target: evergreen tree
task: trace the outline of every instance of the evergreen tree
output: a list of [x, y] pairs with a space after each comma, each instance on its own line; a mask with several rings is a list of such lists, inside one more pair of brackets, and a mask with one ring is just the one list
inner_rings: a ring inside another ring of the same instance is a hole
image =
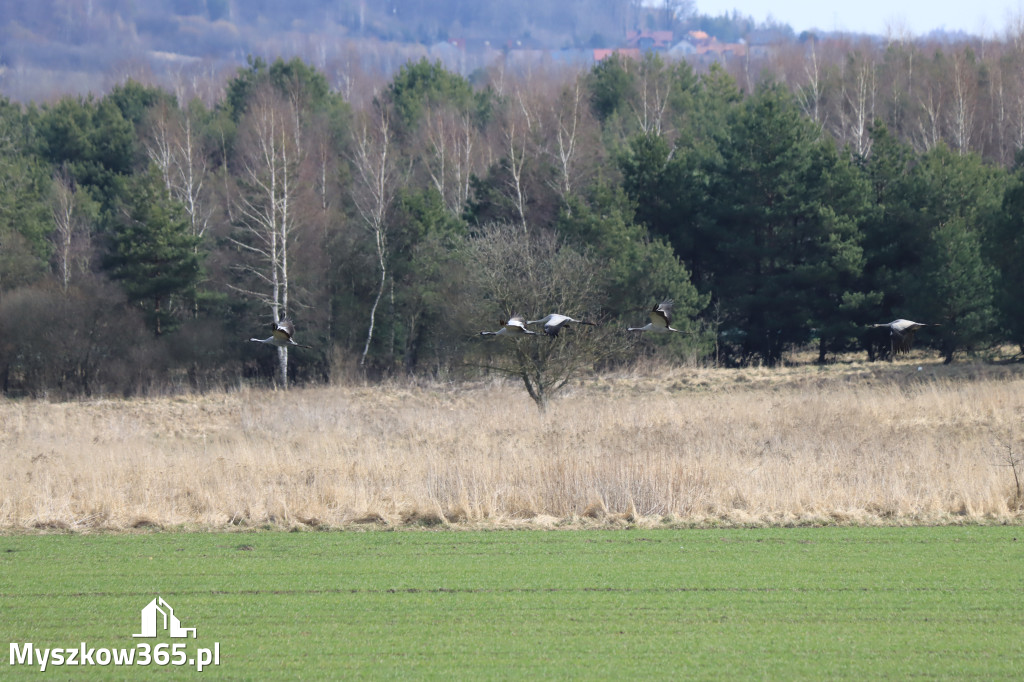
[[5, 100], [0, 100], [0, 293], [36, 280], [44, 274], [50, 249], [46, 239], [50, 226], [47, 200], [50, 181], [46, 165], [28, 150], [26, 124], [19, 108]]
[[110, 251], [104, 263], [114, 279], [120, 281], [129, 301], [143, 309], [149, 327], [158, 336], [173, 329], [176, 322], [175, 303], [180, 302], [191, 303], [200, 272], [196, 246], [199, 239], [191, 234], [188, 220], [181, 206], [167, 197], [156, 168], [132, 179], [126, 200], [119, 205], [112, 223]]
[[1024, 290], [1024, 166], [1018, 163], [1004, 196], [1001, 210], [991, 225], [985, 256], [995, 269], [995, 301], [1000, 325], [1008, 341], [1016, 344], [1024, 353], [1024, 298], [1019, 293]]
[[[665, 298], [674, 298], [675, 326], [681, 329], [693, 329], [693, 319], [707, 306], [708, 296], [700, 294], [691, 281], [690, 273], [668, 244], [658, 238], [652, 238], [645, 227], [635, 222], [633, 205], [621, 189], [599, 183], [588, 192], [587, 200], [572, 196], [568, 209], [561, 214], [558, 223], [558, 232], [577, 248], [589, 250], [599, 265], [599, 273], [606, 312], [623, 322], [634, 320], [638, 313], [642, 315], [655, 303]], [[680, 349], [693, 343], [673, 335], [670, 342]]]
[[920, 314], [908, 308], [902, 278], [903, 271], [915, 268], [920, 260], [927, 227], [913, 204], [911, 171], [916, 160], [913, 150], [892, 136], [885, 126], [876, 123], [871, 129], [872, 154], [859, 166], [867, 186], [868, 204], [862, 226], [865, 261], [860, 286], [861, 294], [845, 301], [844, 308], [862, 328], [861, 341], [871, 359], [889, 353], [890, 341], [887, 333], [867, 329], [865, 325], [903, 317], [915, 320]]
[[994, 270], [982, 259], [979, 230], [971, 227], [965, 217], [955, 217], [932, 230], [912, 289], [923, 314], [930, 324], [939, 324], [933, 335], [937, 338], [945, 363], [950, 363], [957, 351], [972, 349], [989, 340], [994, 319], [993, 294]]
[[465, 276], [458, 256], [467, 236], [466, 225], [447, 210], [441, 197], [434, 187], [421, 190], [407, 190], [402, 193], [397, 202], [391, 264], [394, 285], [393, 310], [385, 325], [391, 325], [392, 351], [393, 363], [399, 363], [408, 372], [416, 370], [422, 359], [427, 358], [436, 367], [446, 364], [445, 351], [454, 345], [449, 334], [461, 312], [452, 302], [456, 300]]
[[392, 104], [397, 117], [399, 135], [408, 135], [418, 125], [428, 107], [444, 104], [456, 110], [471, 113], [478, 123], [482, 123], [488, 116], [490, 106], [488, 92], [475, 93], [469, 81], [457, 74], [447, 71], [440, 62], [431, 63], [423, 57], [420, 61], [403, 65], [393, 78], [386, 91], [386, 97]]
[[758, 358], [771, 365], [779, 361], [785, 349], [811, 340], [813, 328], [835, 321], [826, 310], [838, 304], [860, 266], [857, 198], [840, 196], [842, 182], [852, 174], [844, 172], [835, 152], [822, 141], [815, 125], [800, 115], [791, 95], [775, 85], [761, 88], [732, 114], [727, 136], [719, 139], [720, 168], [710, 168], [709, 219], [714, 231], [708, 235], [714, 242], [712, 289], [724, 318], [723, 340], [727, 351], [743, 362]]
[[597, 63], [591, 70], [587, 78], [587, 84], [591, 94], [590, 101], [592, 110], [596, 118], [603, 123], [607, 122], [613, 115], [621, 114], [627, 110], [629, 97], [634, 86], [632, 76], [628, 71], [625, 58], [614, 54]]
[[330, 100], [330, 91], [325, 76], [296, 56], [287, 62], [279, 58], [269, 65], [263, 58], [250, 56], [247, 59], [247, 66], [238, 69], [235, 77], [228, 83], [224, 106], [234, 123], [237, 124], [248, 107], [250, 99], [261, 84], [270, 83], [280, 95], [293, 103], [298, 110], [317, 109]]
[[973, 349], [991, 341], [994, 318], [993, 270], [983, 259], [981, 247], [985, 236], [983, 227], [997, 220], [1004, 192], [1005, 175], [986, 165], [974, 154], [956, 154], [943, 145], [939, 145], [923, 155], [911, 174], [912, 186], [911, 199], [925, 228], [925, 236], [919, 244], [920, 262], [914, 267], [906, 267], [899, 278], [905, 290], [911, 294], [913, 305], [923, 308], [923, 322], [942, 323], [935, 336], [945, 361], [950, 363], [956, 351]]
[[37, 146], [40, 156], [51, 165], [66, 168], [76, 183], [86, 188], [105, 210], [109, 211], [124, 189], [125, 179], [133, 172], [137, 157], [135, 130], [130, 121], [126, 120], [113, 99], [106, 98], [98, 102], [91, 99], [64, 98], [56, 104], [31, 113], [38, 130]]

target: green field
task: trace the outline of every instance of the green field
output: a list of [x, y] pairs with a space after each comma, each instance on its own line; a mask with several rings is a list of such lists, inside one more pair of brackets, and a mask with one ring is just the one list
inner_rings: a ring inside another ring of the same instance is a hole
[[[0, 642], [47, 648], [131, 648], [142, 643], [185, 642], [188, 655], [219, 643], [220, 665], [206, 667], [201, 676], [228, 679], [307, 679], [393, 677], [468, 679], [638, 679], [1023, 679], [1024, 670], [1024, 527], [962, 527], [579, 531], [212, 533], [0, 536]], [[196, 639], [132, 639], [140, 629], [140, 610], [159, 594], [172, 606], [183, 627], [197, 627]], [[48, 667], [47, 675], [61, 679], [122, 678], [157, 672], [176, 678], [199, 676], [191, 667]], [[35, 679], [40, 666], [10, 665], [10, 651], [0, 667], [1, 678]]]

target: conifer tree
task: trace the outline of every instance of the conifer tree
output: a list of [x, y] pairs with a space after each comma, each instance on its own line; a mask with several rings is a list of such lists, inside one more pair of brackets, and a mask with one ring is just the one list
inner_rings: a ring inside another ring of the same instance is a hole
[[113, 278], [120, 281], [130, 303], [138, 305], [143, 311], [150, 329], [158, 336], [174, 329], [177, 302], [192, 302], [199, 275], [199, 259], [195, 247], [198, 239], [191, 234], [188, 220], [181, 206], [166, 197], [158, 171], [152, 168], [132, 179], [124, 201], [118, 208], [112, 223], [110, 251], [104, 262]]

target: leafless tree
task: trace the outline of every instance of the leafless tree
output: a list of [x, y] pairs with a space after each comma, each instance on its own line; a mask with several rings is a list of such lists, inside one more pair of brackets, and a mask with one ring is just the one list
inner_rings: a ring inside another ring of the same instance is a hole
[[72, 178], [65, 168], [60, 168], [53, 174], [51, 209], [54, 225], [52, 236], [57, 273], [60, 278], [62, 290], [67, 293], [75, 269], [83, 271], [88, 269], [89, 216], [83, 203], [90, 204], [90, 199], [79, 196]]
[[436, 106], [427, 111], [425, 118], [424, 134], [426, 145], [426, 165], [431, 182], [442, 198], [447, 209], [456, 216], [461, 213], [469, 197], [471, 176], [475, 170], [474, 161], [477, 142], [477, 131], [469, 113], [459, 111], [447, 106]]
[[803, 73], [806, 79], [804, 84], [796, 87], [795, 92], [798, 101], [804, 114], [820, 125], [824, 124], [822, 109], [824, 94], [824, 69], [818, 54], [816, 41], [811, 40], [803, 61]]
[[977, 78], [973, 62], [973, 55], [969, 55], [964, 51], [956, 51], [952, 56], [952, 84], [951, 129], [953, 137], [953, 147], [962, 155], [970, 152], [974, 133], [975, 115], [977, 103]]
[[[230, 239], [234, 245], [252, 257], [240, 266], [260, 287], [234, 287], [239, 291], [255, 298], [270, 307], [274, 324], [289, 317], [290, 271], [289, 249], [298, 227], [296, 206], [298, 190], [297, 175], [301, 160], [296, 143], [302, 132], [295, 130], [298, 120], [291, 103], [281, 97], [268, 85], [257, 90], [240, 125], [239, 161], [240, 185], [235, 204], [241, 225], [240, 233]], [[288, 387], [288, 349], [280, 346], [277, 350], [281, 386]]]
[[878, 82], [885, 86], [882, 100], [885, 110], [880, 116], [894, 132], [909, 137], [913, 135], [913, 115], [918, 96], [917, 49], [907, 34], [899, 33], [891, 36], [879, 68]]
[[572, 326], [553, 338], [542, 334], [514, 337], [480, 337], [479, 333], [516, 314], [539, 318], [551, 313], [560, 313], [599, 323], [600, 286], [595, 273], [600, 269], [591, 258], [561, 243], [552, 232], [541, 230], [525, 236], [517, 224], [496, 223], [483, 226], [467, 248], [470, 274], [464, 305], [471, 326], [464, 329], [467, 336], [478, 339], [479, 367], [521, 380], [530, 397], [542, 411], [548, 401], [581, 373], [625, 352], [629, 347], [629, 338], [619, 329], [606, 326]]
[[552, 188], [564, 202], [584, 182], [593, 169], [592, 163], [595, 149], [599, 146], [596, 141], [598, 134], [596, 124], [587, 105], [587, 95], [583, 85], [583, 74], [577, 74], [564, 87], [560, 87], [554, 99], [547, 108], [550, 121], [545, 127], [544, 146], [554, 171], [549, 182]]
[[943, 142], [943, 100], [942, 95], [936, 88], [923, 88], [924, 92], [920, 97], [919, 106], [921, 116], [918, 122], [917, 148], [921, 151], [928, 151]]
[[503, 149], [508, 170], [506, 185], [508, 194], [516, 210], [524, 235], [527, 230], [526, 208], [528, 199], [528, 194], [524, 177], [524, 170], [529, 151], [535, 121], [531, 111], [528, 94], [520, 87], [515, 90], [512, 103], [506, 110], [502, 128]]
[[840, 139], [848, 141], [859, 156], [866, 157], [870, 151], [871, 141], [869, 129], [875, 117], [876, 83], [876, 65], [873, 58], [869, 53], [858, 51], [849, 55], [843, 86], [843, 101], [839, 135]]
[[389, 268], [388, 223], [389, 215], [399, 182], [399, 168], [390, 111], [386, 104], [378, 101], [369, 109], [359, 113], [352, 129], [352, 142], [349, 157], [353, 178], [351, 194], [358, 218], [373, 240], [375, 255], [379, 272], [379, 285], [371, 308], [365, 344], [360, 360], [360, 366], [364, 366], [373, 338], [378, 307], [386, 289], [390, 272]]
[[212, 213], [212, 207], [206, 200], [206, 184], [209, 173], [209, 152], [201, 142], [195, 126], [195, 117], [189, 109], [182, 111], [162, 102], [150, 112], [143, 138], [143, 143], [149, 158], [159, 169], [164, 182], [168, 197], [180, 201], [188, 217], [192, 235], [201, 239], [208, 229]]
[[666, 113], [675, 84], [671, 67], [659, 56], [653, 53], [645, 55], [642, 61], [636, 65], [638, 86], [631, 107], [638, 127], [643, 133], [661, 135], [663, 131]]

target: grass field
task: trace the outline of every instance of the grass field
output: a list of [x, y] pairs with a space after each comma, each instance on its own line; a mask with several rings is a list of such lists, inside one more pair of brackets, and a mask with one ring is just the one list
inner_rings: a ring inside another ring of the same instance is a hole
[[129, 400], [100, 399], [66, 403], [0, 400], [0, 530], [121, 530], [142, 527], [199, 529], [451, 525], [463, 528], [872, 524], [1015, 523], [1022, 519], [1024, 468], [1024, 364], [957, 363], [948, 367], [922, 356], [894, 363], [849, 362], [740, 370], [660, 367], [583, 378], [541, 414], [515, 381], [329, 386], [287, 391], [240, 390], [226, 393]]
[[[404, 677], [458, 679], [949, 679], [1010, 680], [1024, 677], [1024, 534], [1015, 526], [855, 527], [523, 532], [519, 531], [281, 532], [15, 535], [0, 537], [0, 642], [33, 643], [37, 648], [136, 647], [142, 607], [159, 594], [173, 607], [183, 626], [197, 628], [197, 639], [186, 639], [188, 650], [219, 644], [220, 665], [207, 667], [201, 676], [222, 679], [316, 679]], [[58, 679], [130, 678], [147, 670], [96, 666], [89, 669], [51, 666], [47, 672]], [[36, 679], [39, 666], [13, 665], [6, 656], [0, 670], [3, 679]], [[191, 668], [168, 666], [160, 670], [178, 679], [197, 675]]]

